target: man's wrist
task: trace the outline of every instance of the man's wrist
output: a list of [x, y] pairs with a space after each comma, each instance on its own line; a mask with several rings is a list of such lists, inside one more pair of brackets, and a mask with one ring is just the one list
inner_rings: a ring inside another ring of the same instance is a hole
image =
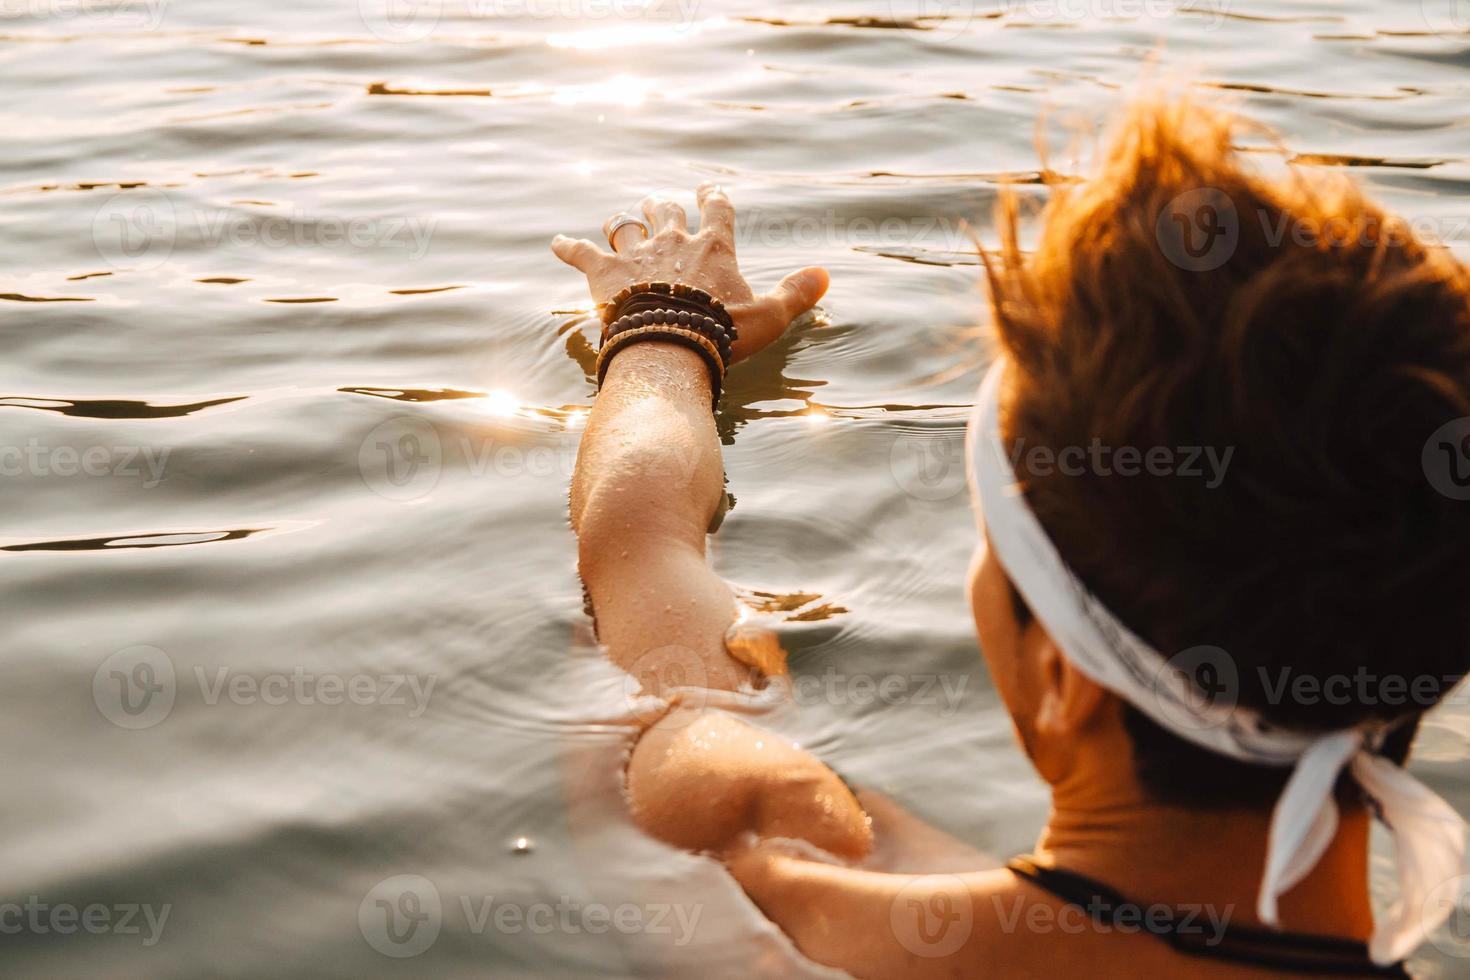
[[709, 371], [704, 358], [689, 348], [673, 342], [650, 340], [634, 344], [619, 352], [609, 365], [602, 389], [657, 385], [660, 390], [686, 392], [707, 405], [712, 393]]

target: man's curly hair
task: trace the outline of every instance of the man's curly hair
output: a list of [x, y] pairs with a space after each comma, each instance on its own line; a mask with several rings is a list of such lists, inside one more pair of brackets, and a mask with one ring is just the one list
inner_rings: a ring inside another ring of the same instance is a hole
[[[1121, 620], [1167, 656], [1204, 644], [1225, 649], [1238, 671], [1238, 700], [1278, 724], [1312, 730], [1340, 729], [1369, 719], [1404, 720], [1397, 751], [1404, 754], [1419, 714], [1470, 668], [1470, 502], [1441, 493], [1426, 471], [1425, 442], [1445, 424], [1470, 417], [1470, 274], [1443, 247], [1423, 243], [1344, 178], [1299, 172], [1271, 181], [1245, 167], [1234, 142], [1245, 124], [1224, 110], [1156, 97], [1136, 104], [1124, 118], [1095, 179], [1059, 189], [1046, 208], [1038, 248], [1023, 254], [1016, 199], [1002, 196], [999, 251], [985, 254], [996, 333], [1013, 366], [1005, 413], [1006, 439], [1023, 447], [1165, 447], [1200, 446], [1233, 451], [1220, 485], [1185, 477], [1019, 470], [1030, 505], [1072, 569]], [[1129, 707], [1127, 719], [1143, 784], [1165, 802], [1209, 805], [1274, 799], [1286, 775], [1221, 758], [1180, 740]], [[1353, 677], [1363, 674], [1396, 691], [1394, 676], [1434, 694], [1399, 704], [1379, 697], [1301, 698], [1277, 687], [1279, 679]]]

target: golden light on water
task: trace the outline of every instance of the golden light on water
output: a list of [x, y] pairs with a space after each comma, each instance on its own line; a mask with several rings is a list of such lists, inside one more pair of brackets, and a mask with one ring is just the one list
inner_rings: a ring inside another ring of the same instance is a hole
[[577, 50], [604, 50], [616, 48], [679, 43], [702, 31], [708, 21], [689, 22], [671, 21], [665, 23], [628, 23], [599, 28], [553, 33], [547, 36], [547, 44], [553, 48]]
[[498, 417], [509, 418], [519, 414], [522, 404], [516, 396], [506, 390], [495, 390], [488, 393], [485, 397], [484, 409], [487, 413]]
[[627, 74], [619, 74], [604, 81], [587, 85], [571, 86], [558, 89], [553, 96], [553, 101], [561, 105], [575, 105], [591, 103], [613, 103], [631, 107], [643, 104], [651, 86], [650, 80]]

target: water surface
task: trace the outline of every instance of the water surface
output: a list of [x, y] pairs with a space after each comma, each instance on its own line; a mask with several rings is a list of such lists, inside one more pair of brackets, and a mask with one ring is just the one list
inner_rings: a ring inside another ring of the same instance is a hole
[[[980, 666], [961, 587], [972, 535], [959, 466], [918, 471], [918, 461], [953, 458], [987, 352], [962, 334], [982, 313], [965, 220], [985, 235], [999, 180], [1019, 177], [1029, 199], [1083, 168], [1067, 134], [1105, 114], [1152, 57], [1229, 92], [1300, 154], [1353, 170], [1378, 195], [1470, 258], [1470, 43], [1447, 3], [1230, 2], [1194, 11], [1066, 19], [1055, 4], [931, 5], [952, 16], [913, 22], [918, 3], [694, 3], [637, 17], [544, 17], [578, 4], [426, 4], [393, 21], [366, 4], [183, 3], [0, 5], [0, 62], [6, 82], [0, 213], [11, 247], [0, 280], [0, 444], [28, 452], [3, 482], [5, 831], [0, 837], [0, 900], [109, 909], [103, 935], [35, 928], [3, 939], [4, 973], [17, 976], [815, 976], [707, 860], [671, 852], [631, 830], [617, 796], [629, 701], [624, 679], [597, 656], [582, 609], [564, 493], [591, 387], [584, 285], [545, 248], [554, 232], [594, 236], [604, 217], [649, 192], [723, 180], [741, 210], [741, 264], [760, 287], [801, 264], [824, 263], [834, 276], [822, 317], [731, 376], [722, 423], [734, 509], [711, 550], [719, 571], [779, 619], [810, 702], [773, 722], [840, 768], [986, 852], [1006, 856], [1031, 844], [1045, 804]], [[1463, 812], [1470, 812], [1464, 705], [1429, 725], [1417, 770]], [[596, 932], [591, 905], [699, 909], [691, 939], [676, 922]], [[497, 906], [553, 908], [555, 927], [496, 925]], [[384, 909], [426, 917], [406, 946], [384, 938]], [[897, 676], [912, 686], [888, 705], [852, 679]], [[119, 926], [122, 907], [169, 908], [154, 941], [140, 911], [131, 934]], [[1426, 948], [1424, 976], [1462, 975], [1464, 961]], [[1034, 148], [1038, 116], [1055, 151], [1044, 165]]]

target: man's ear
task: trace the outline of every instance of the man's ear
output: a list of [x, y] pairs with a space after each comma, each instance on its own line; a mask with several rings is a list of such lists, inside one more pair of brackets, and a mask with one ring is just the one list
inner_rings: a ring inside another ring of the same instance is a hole
[[1039, 735], [1072, 735], [1089, 728], [1102, 710], [1107, 700], [1107, 691], [1075, 667], [1060, 651], [1047, 635], [1037, 647], [1035, 654], [1038, 658], [1040, 688], [1034, 726]]

